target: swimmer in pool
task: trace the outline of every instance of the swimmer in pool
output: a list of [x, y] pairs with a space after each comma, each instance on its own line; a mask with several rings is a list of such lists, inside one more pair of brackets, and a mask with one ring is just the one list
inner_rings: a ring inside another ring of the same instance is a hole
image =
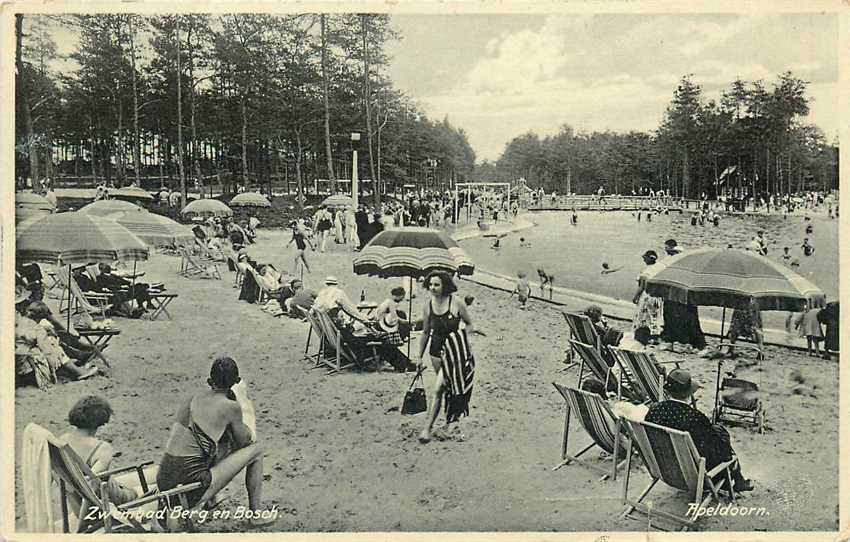
[[601, 274], [605, 275], [616, 272], [623, 268], [623, 266], [621, 266], [611, 269], [608, 263], [603, 261], [602, 265], [602, 269]]

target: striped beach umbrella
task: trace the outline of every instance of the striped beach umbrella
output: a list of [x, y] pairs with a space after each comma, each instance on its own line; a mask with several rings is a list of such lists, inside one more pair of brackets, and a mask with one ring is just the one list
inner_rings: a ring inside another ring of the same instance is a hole
[[322, 205], [330, 207], [350, 207], [354, 205], [353, 199], [349, 196], [344, 194], [336, 194], [330, 196], [324, 200], [323, 199]]
[[438, 270], [470, 276], [474, 270], [474, 264], [465, 251], [458, 246], [456, 242], [443, 232], [434, 229], [415, 227], [406, 227], [385, 230], [374, 237], [362, 250], [353, 262], [354, 272], [361, 275], [374, 275], [383, 277], [404, 276], [411, 277], [424, 275], [431, 271]]
[[15, 207], [21, 207], [53, 211], [57, 207], [52, 202], [42, 195], [31, 192], [19, 192], [15, 194]]
[[[72, 264], [95, 262], [108, 263], [121, 260], [148, 260], [149, 252], [147, 245], [124, 227], [112, 220], [76, 212], [67, 212], [33, 218], [20, 224], [16, 231], [16, 258], [23, 261], [34, 261], [53, 264], [57, 266], [67, 266], [68, 278], [70, 284]], [[68, 296], [69, 307], [71, 303], [71, 291], [69, 287]], [[68, 325], [70, 326], [71, 311], [68, 310]]]
[[271, 203], [264, 195], [253, 192], [244, 192], [234, 197], [230, 202], [230, 206], [259, 207], [271, 207]]
[[18, 259], [63, 265], [93, 262], [110, 262], [122, 260], [147, 260], [150, 251], [141, 239], [113, 220], [75, 212], [65, 212], [37, 217], [21, 223], [16, 230], [16, 255]]
[[149, 192], [139, 187], [123, 187], [125, 188], [110, 189], [108, 192], [109, 197], [128, 200], [145, 200], [152, 201], [155, 197]]
[[155, 246], [169, 246], [194, 241], [194, 235], [189, 228], [167, 217], [139, 209], [134, 211], [128, 211], [107, 215], [106, 218], [113, 220], [137, 236], [148, 245]]
[[33, 217], [46, 215], [55, 211], [56, 207], [53, 203], [43, 196], [32, 192], [18, 192], [15, 196], [15, 219], [16, 223], [33, 218]]
[[104, 216], [121, 212], [130, 211], [146, 211], [141, 207], [131, 202], [120, 200], [97, 200], [80, 208], [78, 212], [85, 214], [89, 214], [97, 216]]
[[186, 215], [208, 216], [229, 217], [234, 215], [232, 209], [222, 202], [215, 199], [197, 199], [188, 204], [181, 210], [181, 214]]
[[646, 290], [648, 294], [689, 305], [742, 308], [747, 306], [751, 298], [755, 298], [760, 310], [799, 311], [805, 301], [812, 307], [821, 307], [825, 305], [825, 293], [811, 282], [780, 263], [752, 252], [733, 249], [701, 248], [686, 251], [655, 264], [646, 276]]

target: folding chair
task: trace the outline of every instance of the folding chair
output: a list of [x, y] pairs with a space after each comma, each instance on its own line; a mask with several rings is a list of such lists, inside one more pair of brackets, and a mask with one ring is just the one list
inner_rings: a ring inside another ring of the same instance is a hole
[[566, 311], [561, 311], [568, 325], [570, 332], [570, 347], [566, 352], [567, 357], [566, 362], [569, 368], [576, 363], [573, 359], [575, 351], [572, 343], [576, 341], [600, 350], [602, 346], [601, 339], [589, 317], [583, 314]]
[[[182, 485], [161, 493], [146, 478], [145, 467], [153, 465], [153, 460], [94, 474], [88, 466], [71, 448], [51, 435], [48, 441], [51, 471], [59, 483], [63, 533], [93, 533], [102, 529], [108, 533], [114, 530], [137, 532], [150, 532], [150, 520], [144, 519], [143, 514], [150, 515], [152, 506], [154, 511], [156, 504], [169, 502], [174, 496], [186, 510], [188, 503], [186, 493], [201, 488], [200, 483]], [[112, 476], [133, 471], [137, 472], [142, 496], [128, 503], [117, 505], [110, 503], [107, 488], [107, 481]], [[69, 510], [69, 504], [75, 505], [73, 511]], [[72, 516], [75, 520], [73, 530], [71, 524]]]
[[609, 345], [608, 349], [620, 365], [622, 373], [627, 374], [636, 398], [644, 402], [652, 403], [661, 401], [666, 398], [664, 391], [664, 381], [666, 377], [666, 370], [658, 364], [665, 363], [673, 364], [675, 368], [679, 368], [679, 360], [674, 360], [663, 362], [657, 361], [653, 355], [645, 352], [618, 348]]
[[[697, 511], [707, 506], [714, 500], [720, 501], [719, 491], [726, 491], [734, 503], [735, 498], [730, 469], [738, 463], [736, 458], [721, 463], [707, 472], [706, 459], [700, 456], [689, 433], [646, 422], [622, 419], [629, 429], [630, 439], [628, 446], [623, 493], [623, 503], [627, 506], [622, 516], [634, 519], [632, 513], [636, 510], [648, 516], [648, 526], [663, 529], [663, 525], [651, 523], [656, 517], [671, 522], [675, 528], [686, 530], [696, 523]], [[686, 492], [692, 496], [687, 513], [681, 516], [646, 505], [643, 501], [659, 480], [670, 486]], [[636, 448], [651, 477], [651, 482], [640, 494], [636, 500], [631, 500], [628, 495], [632, 454]], [[722, 473], [723, 479], [716, 484], [713, 479]]]
[[[59, 309], [60, 313], [64, 313], [70, 310], [72, 315], [83, 313], [87, 314], [92, 317], [97, 316], [101, 318], [105, 318], [112, 305], [110, 301], [111, 295], [106, 293], [90, 292], [83, 292], [73, 277], [68, 277], [67, 270], [64, 274], [58, 269], [55, 276], [66, 292], [61, 296]], [[73, 298], [69, 305], [67, 293], [69, 289]]]
[[605, 360], [601, 351], [581, 342], [575, 341], [571, 341], [571, 345], [579, 355], [581, 362], [578, 379], [576, 386], [580, 387], [585, 374], [585, 368], [587, 368], [592, 376], [601, 381], [604, 385], [607, 391], [611, 382], [616, 382], [618, 400], [624, 397], [631, 400], [637, 400], [638, 395], [633, 389], [630, 376], [620, 369], [619, 375], [615, 375], [612, 369]]
[[151, 302], [155, 307], [153, 311], [150, 315], [150, 320], [156, 320], [161, 314], [165, 314], [170, 321], [172, 318], [170, 314], [167, 310], [167, 308], [178, 296], [178, 294], [173, 292], [157, 291], [149, 291], [149, 295]]
[[180, 246], [179, 250], [181, 255], [181, 267], [178, 273], [186, 277], [197, 276], [201, 276], [204, 278], [214, 278], [220, 280], [222, 279], [217, 263], [211, 260], [204, 260], [191, 254], [188, 248], [184, 246]]
[[[601, 481], [610, 477], [616, 481], [617, 472], [625, 463], [625, 459], [618, 462], [618, 458], [625, 458], [626, 454], [621, 438], [626, 438], [621, 435], [620, 424], [607, 402], [598, 395], [553, 383], [554, 387], [563, 397], [566, 403], [566, 411], [561, 456], [563, 461], [551, 469], [556, 470], [574, 461], [603, 474]], [[574, 455], [570, 455], [567, 450], [569, 434], [570, 418], [573, 411], [581, 425], [592, 439], [591, 443]], [[578, 458], [596, 446], [600, 448], [611, 455], [611, 467], [607, 469], [595, 464], [587, 462]]]
[[[343, 369], [357, 364], [357, 357], [354, 351], [344, 338], [329, 315], [323, 311], [314, 311], [322, 331], [322, 337], [318, 362], [328, 366], [332, 372], [339, 372]], [[381, 359], [376, 348], [384, 344], [379, 341], [367, 341], [365, 346], [372, 349], [372, 356], [363, 362], [371, 360], [375, 363], [375, 371], [380, 368]]]
[[228, 262], [232, 263], [235, 270], [235, 273], [233, 286], [237, 287], [241, 286], [245, 270], [249, 267], [247, 264], [240, 264], [235, 256], [232, 249], [226, 253], [226, 257]]
[[[321, 323], [319, 321], [316, 311], [312, 310], [307, 311], [307, 319], [310, 325], [308, 331], [305, 347], [305, 352], [304, 359], [312, 362], [316, 367], [320, 366], [319, 358], [321, 357], [323, 334]], [[309, 354], [311, 339], [314, 334], [316, 336], [317, 344], [317, 349], [315, 354]]]

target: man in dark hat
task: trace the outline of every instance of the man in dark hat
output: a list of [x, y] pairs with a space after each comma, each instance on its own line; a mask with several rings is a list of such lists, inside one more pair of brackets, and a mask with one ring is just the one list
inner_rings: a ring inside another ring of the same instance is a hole
[[[652, 404], [644, 421], [689, 433], [700, 455], [706, 458], [706, 468], [710, 470], [722, 462], [731, 460], [734, 455], [728, 432], [722, 426], [712, 424], [706, 416], [691, 405], [692, 395], [700, 387], [691, 377], [688, 371], [681, 369], [676, 369], [668, 373], [664, 388], [670, 399]], [[741, 473], [740, 464], [736, 464], [731, 470], [735, 492], [751, 491], [754, 487], [752, 481], [745, 478]]]

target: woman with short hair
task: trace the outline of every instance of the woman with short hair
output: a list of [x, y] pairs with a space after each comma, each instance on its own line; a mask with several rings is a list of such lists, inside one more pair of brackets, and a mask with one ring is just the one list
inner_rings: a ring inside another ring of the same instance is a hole
[[[111, 406], [107, 400], [98, 396], [84, 396], [69, 410], [68, 421], [73, 429], [58, 437], [72, 449], [95, 474], [103, 472], [110, 468], [115, 451], [111, 444], [96, 437], [97, 430], [109, 422], [114, 413]], [[110, 502], [117, 505], [131, 501], [139, 496], [136, 490], [125, 486], [117, 482], [113, 477], [108, 477], [107, 482], [107, 491]]]
[[[426, 276], [425, 285], [432, 296], [423, 311], [423, 332], [418, 355], [423, 358], [427, 348], [436, 377], [426, 426], [419, 435], [419, 442], [426, 443], [430, 441], [431, 433], [447, 389], [447, 379], [451, 378], [451, 400], [447, 402], [447, 423], [457, 420], [463, 414], [468, 414], [468, 402], [471, 391], [471, 380], [474, 363], [468, 348], [467, 333], [472, 333], [472, 321], [465, 303], [460, 297], [452, 295], [457, 291], [457, 287], [447, 272], [435, 271]], [[459, 350], [467, 359], [454, 359]], [[459, 328], [462, 320], [465, 324], [465, 329], [462, 333]], [[459, 377], [466, 382], [458, 381]]]

